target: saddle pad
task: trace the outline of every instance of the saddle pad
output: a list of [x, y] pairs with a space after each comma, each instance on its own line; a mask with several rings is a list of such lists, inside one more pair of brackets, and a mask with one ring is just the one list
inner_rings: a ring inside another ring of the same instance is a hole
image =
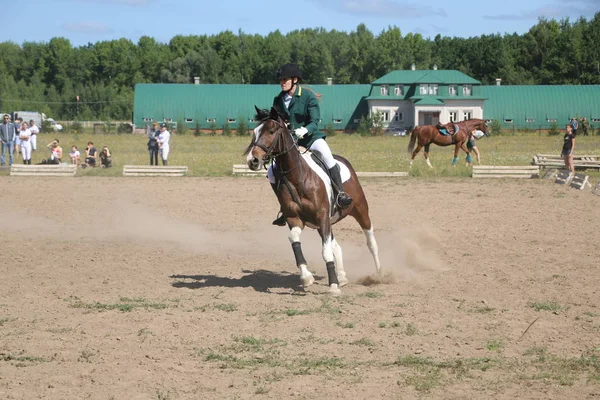
[[[331, 182], [329, 177], [325, 171], [319, 166], [316, 163], [311, 156], [311, 152], [307, 151], [302, 154], [302, 155], [307, 163], [311, 168], [322, 180], [325, 184], [327, 190], [328, 198], [331, 199], [332, 197], [332, 191]], [[336, 160], [336, 162], [340, 168], [340, 173], [342, 182], [347, 182], [350, 178], [350, 171], [346, 165]]]

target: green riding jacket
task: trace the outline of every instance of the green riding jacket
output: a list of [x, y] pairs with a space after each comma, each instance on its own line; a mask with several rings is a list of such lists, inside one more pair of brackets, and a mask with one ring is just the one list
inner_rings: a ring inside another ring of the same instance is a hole
[[303, 126], [309, 131], [303, 138], [298, 140], [298, 145], [309, 148], [316, 139], [326, 139], [325, 133], [320, 131], [318, 127], [320, 120], [320, 109], [317, 98], [312, 91], [305, 89], [298, 85], [289, 105], [289, 109], [285, 107], [284, 98], [286, 92], [282, 92], [274, 98], [273, 105], [281, 115], [288, 115], [288, 122], [290, 123], [292, 131]]

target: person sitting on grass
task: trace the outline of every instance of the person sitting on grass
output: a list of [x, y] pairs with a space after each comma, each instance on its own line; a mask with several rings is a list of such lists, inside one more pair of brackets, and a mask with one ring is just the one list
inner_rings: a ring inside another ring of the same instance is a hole
[[112, 167], [112, 158], [111, 153], [108, 147], [104, 146], [99, 156], [101, 161], [101, 167], [104, 168], [108, 168]]
[[79, 167], [81, 165], [80, 154], [80, 153], [77, 146], [73, 145], [70, 153], [71, 163], [71, 164], [75, 165]]
[[95, 167], [96, 165], [97, 154], [97, 150], [94, 146], [93, 142], [89, 141], [87, 146], [85, 150], [86, 155], [85, 162], [85, 166]]

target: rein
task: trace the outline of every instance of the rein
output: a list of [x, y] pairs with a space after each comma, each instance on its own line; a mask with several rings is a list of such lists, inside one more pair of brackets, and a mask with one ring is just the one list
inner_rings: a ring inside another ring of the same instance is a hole
[[[252, 145], [258, 147], [264, 151], [265, 151], [265, 155], [263, 157], [264, 164], [266, 170], [266, 165], [272, 161], [272, 160], [284, 155], [291, 151], [293, 148], [297, 148], [296, 142], [292, 140], [292, 144], [289, 148], [285, 148], [281, 151], [277, 152], [278, 147], [281, 147], [280, 142], [283, 134], [284, 125], [280, 120], [270, 119], [276, 123], [278, 127], [276, 134], [276, 137], [273, 141], [268, 147], [258, 143], [258, 139], [253, 140]], [[276, 172], [282, 176], [284, 176], [299, 167], [297, 165], [292, 168], [288, 170], [283, 170], [278, 166]], [[269, 119], [263, 121], [270, 120]]]

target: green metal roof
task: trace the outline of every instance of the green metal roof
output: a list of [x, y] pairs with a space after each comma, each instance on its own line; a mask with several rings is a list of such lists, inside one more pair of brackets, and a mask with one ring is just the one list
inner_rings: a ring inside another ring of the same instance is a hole
[[[261, 108], [270, 108], [274, 98], [280, 91], [280, 85], [206, 84], [136, 84], [134, 96], [134, 125], [141, 127], [148, 123], [145, 119], [160, 121], [171, 119], [174, 123], [192, 119], [193, 122], [187, 121], [188, 126], [194, 128], [198, 123], [202, 129], [210, 128], [211, 123], [207, 119], [213, 119], [220, 130], [227, 120], [235, 121], [229, 123], [232, 128], [236, 128], [239, 118], [244, 118], [250, 127], [256, 125], [248, 121], [255, 115], [255, 105]], [[330, 124], [336, 129], [344, 129], [356, 119], [369, 113], [365, 99], [369, 92], [371, 85], [301, 85], [320, 95], [321, 129], [325, 129]]]
[[[552, 125], [547, 119], [555, 119], [559, 125], [568, 123], [569, 119], [576, 116], [585, 116], [589, 118], [600, 118], [600, 85], [532, 85], [498, 86], [479, 86], [480, 93], [489, 99], [484, 102], [484, 119], [497, 119], [503, 124], [505, 119], [512, 119], [515, 126], [522, 127], [530, 126], [534, 127]], [[536, 119], [532, 122], [526, 122], [527, 119]]]
[[395, 70], [372, 82], [374, 84], [418, 84], [422, 83], [453, 84], [466, 84], [481, 85], [480, 81], [476, 80], [465, 74], [456, 70]]

